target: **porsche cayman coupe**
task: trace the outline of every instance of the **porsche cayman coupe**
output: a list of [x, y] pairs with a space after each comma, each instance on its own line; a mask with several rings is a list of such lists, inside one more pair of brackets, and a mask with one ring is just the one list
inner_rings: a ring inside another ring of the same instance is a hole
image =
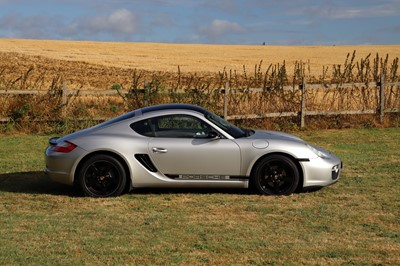
[[335, 183], [339, 179], [342, 168], [342, 162], [337, 156], [319, 147], [308, 143], [293, 135], [274, 131], [240, 129], [216, 115], [198, 106], [183, 104], [167, 104], [153, 106], [135, 110], [90, 128], [82, 130], [60, 138], [51, 138], [45, 153], [46, 173], [55, 181], [70, 185], [76, 185], [85, 195], [95, 197], [106, 197], [117, 196], [134, 188], [146, 187], [201, 188], [252, 188], [258, 193], [268, 195], [288, 195], [303, 188], [322, 187]]

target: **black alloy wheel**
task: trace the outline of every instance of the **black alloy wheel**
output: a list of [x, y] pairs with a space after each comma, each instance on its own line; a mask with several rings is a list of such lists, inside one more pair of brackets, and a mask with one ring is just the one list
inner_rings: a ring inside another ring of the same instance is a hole
[[115, 158], [109, 155], [99, 154], [93, 156], [85, 162], [80, 169], [79, 174], [79, 186], [85, 195], [93, 197], [113, 197], [121, 195], [125, 188], [127, 180], [125, 169], [121, 163]]
[[289, 158], [285, 156], [281, 155], [271, 155], [261, 160], [257, 165], [254, 172], [253, 181], [256, 188], [259, 193], [266, 195], [289, 195], [293, 193], [296, 189], [298, 185], [299, 181], [299, 172], [294, 162]]

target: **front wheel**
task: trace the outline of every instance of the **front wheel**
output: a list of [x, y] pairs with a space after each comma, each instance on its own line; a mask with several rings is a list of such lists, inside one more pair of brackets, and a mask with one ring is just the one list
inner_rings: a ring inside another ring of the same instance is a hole
[[121, 163], [115, 158], [109, 155], [102, 154], [98, 154], [85, 161], [80, 169], [78, 182], [79, 186], [85, 195], [93, 197], [113, 197], [121, 195], [125, 188], [127, 180], [125, 169]]
[[253, 179], [254, 185], [258, 192], [265, 195], [289, 195], [293, 193], [296, 189], [298, 185], [299, 181], [299, 172], [294, 162], [289, 158], [285, 156], [281, 155], [272, 155], [262, 159], [257, 165], [253, 173]]

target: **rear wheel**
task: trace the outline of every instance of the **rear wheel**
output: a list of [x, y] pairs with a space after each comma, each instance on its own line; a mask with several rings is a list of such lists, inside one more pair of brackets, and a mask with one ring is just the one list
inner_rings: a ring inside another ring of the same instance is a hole
[[126, 186], [127, 179], [125, 170], [123, 166], [116, 158], [109, 155], [101, 154], [93, 156], [84, 163], [80, 169], [78, 183], [80, 188], [85, 195], [93, 197], [113, 197], [121, 195]]
[[285, 156], [281, 155], [272, 155], [262, 159], [257, 165], [253, 173], [253, 178], [254, 186], [259, 193], [266, 195], [289, 195], [295, 191], [298, 185], [299, 181], [299, 172], [294, 162], [289, 158]]

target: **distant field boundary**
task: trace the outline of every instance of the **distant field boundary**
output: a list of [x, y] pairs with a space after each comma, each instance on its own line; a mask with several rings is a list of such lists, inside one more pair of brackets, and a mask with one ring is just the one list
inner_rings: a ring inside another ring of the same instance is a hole
[[[301, 100], [299, 108], [300, 111], [264, 113], [258, 114], [249, 114], [241, 115], [229, 114], [229, 95], [240, 93], [264, 93], [273, 90], [278, 90], [275, 88], [269, 88], [265, 89], [261, 88], [235, 89], [231, 88], [227, 82], [224, 89], [214, 89], [223, 95], [223, 117], [228, 120], [255, 119], [266, 118], [289, 117], [300, 117], [300, 127], [305, 127], [305, 116], [312, 116], [348, 115], [364, 115], [366, 114], [379, 116], [380, 122], [384, 122], [385, 113], [400, 113], [400, 108], [385, 108], [385, 88], [392, 87], [400, 87], [400, 82], [384, 82], [384, 78], [382, 75], [379, 82], [357, 83], [320, 84], [307, 84], [307, 80], [303, 78], [301, 85], [286, 86], [282, 86], [277, 89], [284, 91], [300, 91], [301, 95]], [[356, 87], [374, 88], [379, 90], [379, 101], [377, 109], [359, 110], [352, 110], [330, 111], [325, 110], [313, 111], [307, 110], [307, 103], [305, 95], [308, 90], [319, 89], [351, 89]], [[133, 91], [115, 89], [98, 91], [94, 90], [68, 90], [64, 81], [62, 88], [56, 92], [62, 99], [62, 107], [67, 107], [67, 96], [73, 96], [77, 97], [85, 95], [104, 96], [127, 95]], [[0, 90], [0, 95], [46, 95], [50, 91], [40, 90]], [[147, 106], [149, 97], [146, 88], [134, 90], [144, 95], [144, 105]], [[0, 122], [9, 122], [13, 119], [9, 117], [0, 118]], [[89, 120], [106, 120], [109, 118], [97, 118]], [[162, 94], [166, 92], [158, 92]]]

